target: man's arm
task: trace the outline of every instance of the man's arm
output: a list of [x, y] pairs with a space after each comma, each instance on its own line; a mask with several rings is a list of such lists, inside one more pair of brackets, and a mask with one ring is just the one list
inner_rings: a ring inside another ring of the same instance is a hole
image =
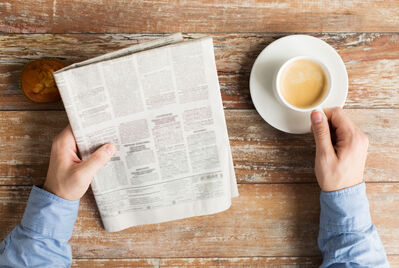
[[24, 215], [21, 222], [8, 236], [0, 245], [0, 267], [70, 267], [72, 258], [71, 253], [71, 249], [68, 242], [72, 234], [72, 230], [77, 216], [79, 201], [71, 201], [63, 199], [40, 188], [33, 186]]
[[316, 146], [315, 173], [322, 191], [320, 197], [321, 213], [318, 243], [323, 257], [322, 267], [385, 267], [389, 266], [383, 246], [371, 219], [363, 175], [367, 155], [368, 143], [367, 136], [355, 126], [340, 108], [325, 109], [325, 115], [316, 111], [311, 114], [312, 125]]
[[366, 192], [366, 188], [364, 183], [352, 187], [338, 191], [332, 192], [322, 192], [320, 196], [321, 211], [318, 243], [323, 255], [323, 262], [321, 267], [334, 267], [334, 265], [341, 265], [344, 267], [354, 267], [359, 266], [366, 267], [389, 267], [384, 249], [376, 229], [371, 220]]
[[114, 145], [108, 144], [101, 147], [85, 161], [79, 159], [75, 140], [69, 125], [53, 140], [49, 167], [46, 180], [43, 189], [33, 186], [22, 221], [7, 237], [0, 245], [0, 267], [70, 267], [72, 258], [70, 245], [68, 244], [78, 212], [79, 200], [87, 190], [94, 175], [112, 156], [116, 149]]

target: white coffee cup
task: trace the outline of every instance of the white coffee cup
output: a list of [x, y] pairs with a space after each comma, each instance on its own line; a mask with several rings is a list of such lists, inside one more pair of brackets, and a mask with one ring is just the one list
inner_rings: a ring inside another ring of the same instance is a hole
[[[321, 110], [322, 106], [328, 98], [331, 92], [332, 87], [332, 83], [331, 74], [327, 66], [319, 60], [312, 57], [306, 56], [298, 56], [292, 58], [288, 60], [283, 64], [281, 66], [275, 76], [274, 81], [274, 92], [277, 99], [285, 106], [293, 110], [300, 112], [307, 112], [315, 110]], [[327, 91], [324, 97], [321, 101], [310, 107], [305, 108], [301, 108], [293, 105], [286, 101], [281, 92], [281, 88], [280, 81], [281, 76], [286, 67], [298, 60], [308, 60], [313, 62], [320, 66], [325, 74], [327, 81]]]

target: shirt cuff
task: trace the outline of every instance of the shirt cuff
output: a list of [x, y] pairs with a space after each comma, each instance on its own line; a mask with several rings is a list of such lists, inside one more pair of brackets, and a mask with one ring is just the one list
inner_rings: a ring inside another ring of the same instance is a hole
[[71, 238], [74, 225], [77, 216], [79, 205], [79, 200], [75, 201], [66, 200], [55, 195], [36, 186], [33, 186], [29, 198], [22, 220], [21, 225], [25, 228], [41, 234], [44, 236], [61, 241], [67, 241]]
[[320, 215], [320, 228], [332, 232], [356, 232], [363, 231], [370, 227], [372, 224], [370, 213], [368, 200], [366, 194], [366, 187], [364, 183], [334, 192], [321, 192], [320, 197], [321, 212]]

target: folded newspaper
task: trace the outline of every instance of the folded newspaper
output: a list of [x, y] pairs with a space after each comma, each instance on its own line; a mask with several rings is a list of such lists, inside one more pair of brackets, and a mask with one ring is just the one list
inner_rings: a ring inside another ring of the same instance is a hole
[[54, 74], [81, 156], [83, 160], [105, 143], [111, 142], [117, 146], [118, 151], [112, 158], [96, 175], [91, 185], [106, 231], [113, 232], [137, 225], [150, 224], [215, 213], [228, 209], [231, 204], [231, 198], [238, 196], [238, 192], [220, 92], [215, 62], [212, 38], [208, 37], [184, 41], [181, 34], [174, 34], [160, 39], [136, 45], [63, 68]]

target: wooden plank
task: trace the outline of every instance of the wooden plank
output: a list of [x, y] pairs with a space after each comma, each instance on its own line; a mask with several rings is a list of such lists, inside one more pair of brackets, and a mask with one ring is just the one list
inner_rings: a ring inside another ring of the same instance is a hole
[[[298, 267], [318, 267], [321, 263], [321, 257], [241, 257], [239, 258], [172, 258], [150, 259], [74, 259], [71, 267], [111, 267], [109, 268], [118, 267], [192, 267], [205, 267], [209, 268], [218, 267], [264, 267], [266, 266], [291, 268]], [[387, 255], [388, 259], [390, 263], [391, 267], [399, 266], [399, 255]]]
[[321, 261], [320, 257], [248, 257], [244, 258], [182, 258], [140, 259], [74, 259], [71, 267], [116, 267], [210, 267], [208, 268], [217, 267], [263, 267], [266, 265], [270, 265], [274, 266], [291, 268], [298, 267], [317, 267], [320, 265]]
[[393, 267], [399, 267], [399, 255], [387, 255], [388, 260], [392, 268]]
[[[106, 233], [103, 229], [93, 197], [90, 191], [81, 201], [79, 215], [71, 241], [73, 255], [77, 258], [129, 258], [190, 257], [213, 257], [217, 256], [223, 258], [242, 256], [252, 257], [261, 256], [320, 256], [316, 241], [318, 232], [319, 204], [319, 187], [315, 184], [243, 184], [239, 186], [240, 197], [233, 200], [232, 208], [224, 212], [208, 216], [197, 217], [166, 223], [134, 227], [117, 233]], [[397, 211], [399, 204], [399, 183], [369, 183], [367, 186], [372, 216], [386, 250], [387, 254], [399, 254], [399, 235]], [[23, 212], [30, 188], [25, 186], [2, 186], [0, 190], [0, 215], [8, 215], [0, 218], [0, 239], [4, 238], [20, 220]]]
[[39, 3], [20, 0], [15, 0], [1, 3], [0, 8], [2, 15], [0, 21], [0, 31], [4, 32], [25, 33], [32, 33], [55, 32], [59, 33], [74, 32], [173, 32], [177, 31], [208, 32], [291, 32], [299, 31], [304, 32], [393, 32], [398, 30], [399, 22], [396, 18], [399, 11], [397, 1], [393, 0], [380, 1], [376, 0], [360, 1], [302, 1], [298, 0], [270, 1], [225, 1], [221, 2], [217, 0], [197, 1], [134, 1], [128, 0], [108, 1], [105, 6], [104, 1], [52, 0], [44, 0]]
[[[225, 110], [226, 118], [237, 178], [240, 183], [249, 183], [314, 182], [313, 164], [314, 160], [314, 144], [312, 135], [294, 135], [282, 133], [265, 123], [255, 110]], [[29, 185], [42, 183], [47, 171], [51, 141], [54, 136], [67, 125], [67, 119], [64, 111], [4, 111], [0, 113], [0, 185]], [[399, 109], [363, 110], [351, 109], [347, 111], [349, 115], [360, 128], [370, 136], [370, 146], [365, 177], [366, 181], [399, 181], [399, 175], [396, 170], [399, 165], [399, 151], [391, 149], [399, 147], [397, 136], [399, 132]]]
[[129, 267], [160, 267], [160, 263], [159, 259], [154, 258], [148, 259], [143, 258], [145, 259], [73, 259], [73, 263], [72, 263], [71, 267], [91, 268], [102, 267], [112, 268]]
[[41, 184], [47, 173], [51, 144], [53, 137], [67, 126], [68, 122], [65, 111], [46, 112], [48, 111], [34, 112], [9, 112], [0, 112], [0, 185], [5, 185], [10, 184], [14, 185], [23, 184]]
[[[71, 34], [63, 35], [39, 34], [29, 35], [0, 35], [0, 100], [0, 110], [26, 110], [63, 109], [62, 104], [35, 104], [26, 99], [19, 88], [19, 77], [24, 64], [30, 60], [45, 57], [57, 57], [69, 63], [76, 62], [137, 43], [159, 38], [162, 34]], [[346, 108], [399, 108], [399, 48], [399, 33], [384, 34], [378, 33], [337, 33], [335, 34], [311, 34], [331, 44], [339, 53], [346, 64], [350, 80], [349, 94], [346, 104]], [[261, 50], [273, 41], [285, 35], [264, 33], [252, 34], [248, 33], [240, 34], [225, 34], [209, 33], [214, 39], [216, 60], [222, 94], [223, 103], [226, 108], [253, 108], [249, 92], [249, 75], [254, 61]], [[185, 34], [185, 38], [196, 38], [205, 34]]]
[[[269, 182], [308, 182], [315, 181], [313, 170], [314, 162], [314, 142], [312, 134], [300, 135], [294, 135], [281, 132], [268, 125], [254, 110], [226, 110], [226, 117], [236, 174], [240, 182], [254, 182], [258, 183]], [[397, 136], [399, 132], [399, 110], [366, 110], [348, 109], [347, 113], [357, 126], [368, 135], [370, 142], [364, 180], [371, 181], [399, 181], [399, 176], [397, 172], [399, 164], [399, 153], [391, 148], [399, 148]]]
[[217, 267], [283, 267], [287, 268], [302, 267], [318, 267], [321, 263], [321, 257], [251, 257], [253, 258], [248, 257], [246, 258], [185, 258], [163, 259], [160, 260], [160, 267], [210, 267], [208, 268]]

